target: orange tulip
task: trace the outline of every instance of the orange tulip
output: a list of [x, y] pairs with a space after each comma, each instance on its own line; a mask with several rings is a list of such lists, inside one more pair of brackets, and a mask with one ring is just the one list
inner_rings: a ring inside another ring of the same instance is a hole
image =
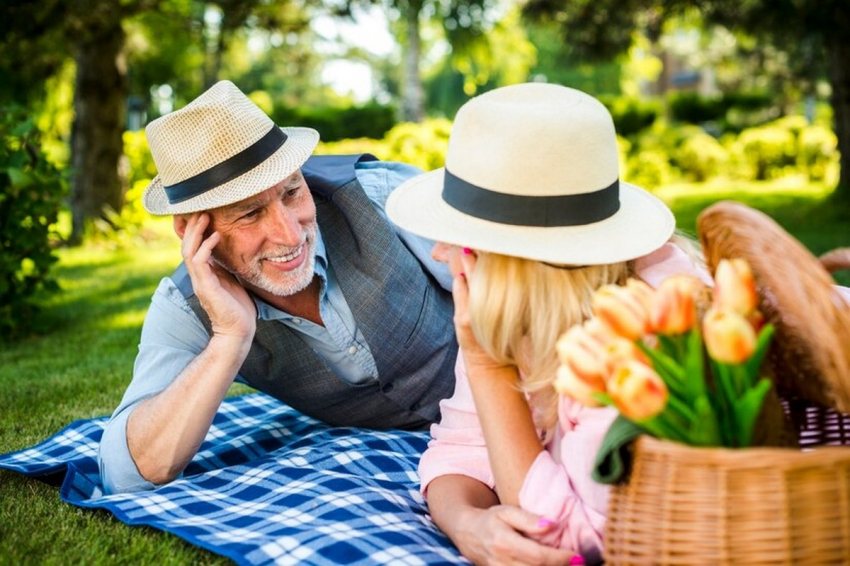
[[650, 308], [655, 290], [645, 282], [641, 280], [633, 278], [629, 278], [626, 283], [626, 289], [630, 291], [640, 302], [647, 311], [648, 312]]
[[610, 372], [604, 343], [600, 337], [596, 336], [584, 325], [575, 325], [563, 334], [556, 343], [556, 349], [562, 365], [568, 368], [573, 375], [595, 389], [604, 391], [604, 384]]
[[758, 298], [754, 278], [749, 265], [745, 260], [735, 258], [731, 260], [724, 259], [719, 262], [714, 276], [715, 282], [713, 294], [715, 308], [731, 310], [745, 316], [755, 310], [758, 304]]
[[653, 331], [663, 334], [682, 334], [689, 331], [694, 325], [696, 318], [696, 305], [695, 300], [703, 285], [696, 277], [680, 275], [671, 277], [663, 281], [657, 289], [653, 297], [650, 307], [650, 322]]
[[606, 285], [599, 288], [594, 294], [592, 300], [593, 313], [614, 333], [630, 340], [635, 340], [649, 331], [649, 317], [647, 308], [639, 297], [640, 293], [626, 287], [615, 285]]
[[636, 361], [630, 361], [618, 365], [608, 383], [608, 392], [621, 414], [631, 420], [638, 422], [649, 419], [659, 414], [666, 406], [668, 394], [667, 388], [661, 377], [648, 366]]
[[756, 345], [756, 334], [751, 324], [740, 313], [726, 309], [711, 308], [707, 313], [703, 321], [703, 331], [706, 347], [710, 356], [719, 362], [733, 364], [740, 364], [747, 360], [754, 352]]
[[588, 407], [598, 407], [603, 405], [591, 396], [598, 392], [604, 392], [604, 387], [600, 389], [591, 385], [587, 382], [579, 377], [566, 365], [562, 365], [557, 369], [554, 385], [555, 390], [564, 395], [571, 398]]
[[635, 361], [649, 366], [651, 363], [644, 353], [637, 346], [634, 342], [618, 336], [612, 336], [605, 344], [605, 349], [608, 359], [609, 375], [613, 372], [616, 366], [627, 361]]

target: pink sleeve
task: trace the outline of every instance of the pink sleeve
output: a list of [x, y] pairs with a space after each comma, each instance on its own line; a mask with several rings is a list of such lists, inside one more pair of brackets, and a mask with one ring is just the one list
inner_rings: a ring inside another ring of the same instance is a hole
[[609, 486], [597, 483], [591, 477], [595, 458], [604, 436], [617, 413], [613, 408], [588, 408], [563, 396], [559, 402], [559, 432], [547, 448], [537, 458], [528, 472], [519, 496], [521, 507], [533, 513], [541, 515], [557, 523], [558, 528], [541, 541], [550, 545], [572, 550], [583, 555], [588, 563], [601, 559], [602, 536], [607, 512]]
[[426, 496], [428, 484], [437, 477], [452, 474], [464, 475], [478, 480], [494, 489], [495, 484], [482, 431], [464, 366], [462, 355], [459, 353], [456, 365], [456, 384], [453, 396], [441, 402], [441, 421], [431, 426], [432, 439], [420, 460], [419, 469], [422, 493]]
[[689, 255], [676, 245], [668, 242], [660, 248], [646, 256], [637, 259], [635, 265], [637, 274], [648, 284], [653, 287], [658, 287], [663, 280], [673, 275], [682, 274], [695, 275], [708, 285], [713, 286], [713, 282], [706, 268], [694, 262]]

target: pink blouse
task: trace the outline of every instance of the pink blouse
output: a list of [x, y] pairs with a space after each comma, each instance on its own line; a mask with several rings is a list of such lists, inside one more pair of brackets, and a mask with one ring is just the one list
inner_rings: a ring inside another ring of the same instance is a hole
[[[531, 466], [519, 494], [519, 507], [557, 522], [558, 526], [539, 541], [554, 547], [566, 548], [582, 555], [589, 564], [601, 560], [602, 534], [607, 512], [609, 486], [596, 483], [590, 478], [596, 454], [606, 432], [617, 413], [612, 407], [589, 408], [561, 395], [558, 408], [559, 421], [553, 436]], [[461, 354], [456, 362], [456, 388], [452, 397], [441, 402], [442, 420], [431, 428], [432, 439], [419, 464], [422, 491], [427, 497], [427, 488], [431, 481], [442, 475], [459, 474], [473, 478], [495, 489], [495, 485], [483, 436]], [[691, 273], [711, 284], [707, 271], [697, 266], [679, 247], [669, 244], [637, 261], [637, 272], [649, 285], [656, 286], [665, 278], [676, 273]]]

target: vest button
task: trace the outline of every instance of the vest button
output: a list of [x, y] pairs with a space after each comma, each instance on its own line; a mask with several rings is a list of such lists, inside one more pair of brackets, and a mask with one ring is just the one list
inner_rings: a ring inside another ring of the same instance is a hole
[[381, 389], [383, 393], [388, 393], [392, 390], [394, 386], [392, 382], [384, 383]]
[[356, 346], [352, 346], [348, 349], [348, 353], [351, 355], [355, 355], [357, 352], [357, 348]]

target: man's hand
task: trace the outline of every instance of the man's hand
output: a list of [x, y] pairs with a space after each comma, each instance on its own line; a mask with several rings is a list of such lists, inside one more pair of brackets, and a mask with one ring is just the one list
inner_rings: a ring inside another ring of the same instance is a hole
[[182, 256], [193, 284], [194, 291], [204, 309], [210, 318], [214, 335], [229, 337], [250, 341], [253, 337], [256, 327], [256, 307], [245, 289], [235, 278], [212, 259], [212, 251], [220, 240], [220, 233], [214, 232], [205, 239], [204, 235], [210, 223], [209, 213], [201, 212], [193, 214], [188, 219], [182, 241]]
[[584, 559], [568, 550], [553, 548], [537, 542], [532, 536], [542, 536], [551, 531], [555, 524], [517, 507], [502, 505], [498, 505], [485, 509], [471, 510], [462, 527], [455, 534], [454, 541], [463, 555], [477, 565], [551, 565], [584, 564]]

